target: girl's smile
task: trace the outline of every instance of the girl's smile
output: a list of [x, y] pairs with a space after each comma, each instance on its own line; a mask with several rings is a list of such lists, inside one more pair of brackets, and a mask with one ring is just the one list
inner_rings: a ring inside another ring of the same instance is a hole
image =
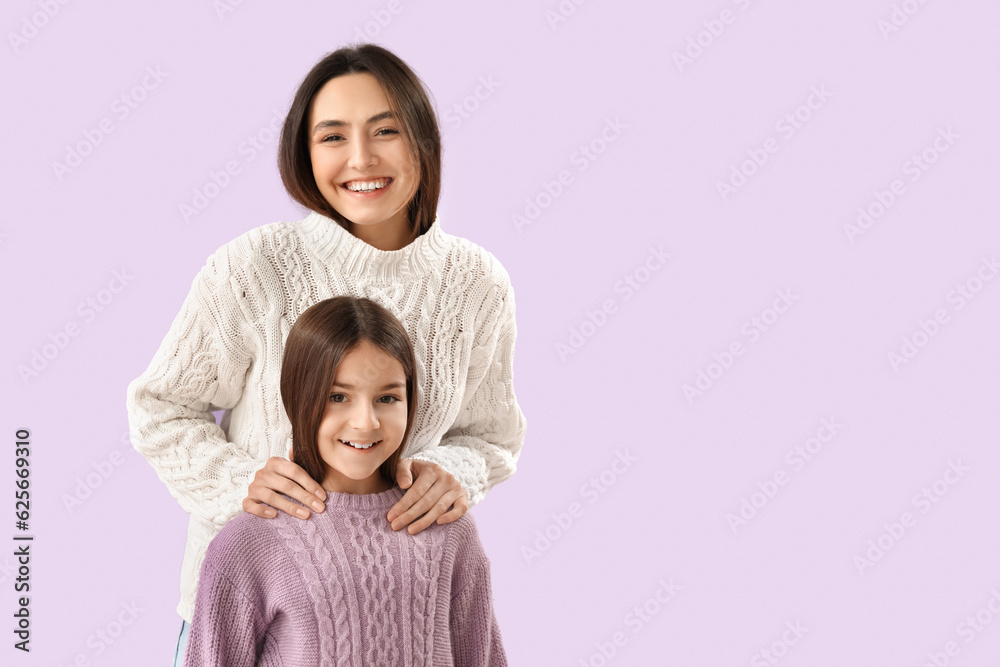
[[364, 451], [369, 450], [380, 443], [382, 441], [366, 442], [359, 440], [346, 441], [341, 439], [340, 442], [354, 449]]
[[401, 363], [366, 340], [347, 352], [338, 365], [316, 438], [320, 456], [326, 467], [326, 476], [322, 484], [326, 490], [357, 494], [376, 493], [387, 489], [378, 469], [401, 445], [407, 422], [406, 376]]

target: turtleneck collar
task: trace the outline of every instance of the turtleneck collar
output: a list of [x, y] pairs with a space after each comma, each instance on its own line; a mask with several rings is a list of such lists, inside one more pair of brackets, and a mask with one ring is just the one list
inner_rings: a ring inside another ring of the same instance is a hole
[[336, 221], [319, 213], [312, 212], [297, 225], [308, 244], [309, 250], [324, 262], [337, 264], [345, 274], [365, 277], [376, 282], [389, 282], [408, 281], [421, 275], [435, 266], [439, 266], [448, 250], [447, 237], [436, 220], [425, 233], [400, 250], [384, 251], [374, 247], [352, 235]]

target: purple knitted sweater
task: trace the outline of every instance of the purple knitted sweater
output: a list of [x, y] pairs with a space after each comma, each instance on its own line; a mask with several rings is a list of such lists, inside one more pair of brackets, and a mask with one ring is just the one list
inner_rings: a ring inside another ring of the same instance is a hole
[[237, 515], [211, 542], [202, 568], [185, 662], [187, 666], [381, 667], [424, 666], [503, 666], [507, 664], [492, 603], [489, 560], [485, 556], [473, 518], [468, 514], [450, 524], [432, 526], [417, 535], [392, 531], [384, 515], [404, 495], [399, 487], [367, 496], [328, 492], [325, 511], [304, 521], [280, 512], [276, 519], [263, 519], [247, 514]]

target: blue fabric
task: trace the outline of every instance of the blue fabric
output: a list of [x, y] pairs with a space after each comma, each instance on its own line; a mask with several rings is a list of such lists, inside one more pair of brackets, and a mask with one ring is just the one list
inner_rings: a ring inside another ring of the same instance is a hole
[[185, 652], [191, 625], [186, 621], [182, 621], [182, 626], [175, 650], [174, 667], [183, 667]]

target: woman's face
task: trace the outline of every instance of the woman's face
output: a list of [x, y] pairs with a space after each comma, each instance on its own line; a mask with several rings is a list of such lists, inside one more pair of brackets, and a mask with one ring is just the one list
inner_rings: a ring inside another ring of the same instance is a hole
[[328, 470], [323, 485], [326, 490], [358, 494], [375, 493], [385, 490], [386, 486], [379, 474], [379, 468], [401, 444], [407, 420], [406, 376], [399, 362], [367, 341], [363, 341], [344, 356], [338, 366], [317, 436], [319, 453]]
[[352, 233], [366, 240], [392, 238], [410, 233], [406, 207], [416, 193], [419, 183], [419, 171], [403, 134], [402, 124], [393, 114], [383, 89], [371, 74], [358, 73], [339, 76], [326, 82], [312, 102], [309, 120], [309, 144], [314, 177], [321, 194], [336, 211], [360, 228], [351, 226]]

